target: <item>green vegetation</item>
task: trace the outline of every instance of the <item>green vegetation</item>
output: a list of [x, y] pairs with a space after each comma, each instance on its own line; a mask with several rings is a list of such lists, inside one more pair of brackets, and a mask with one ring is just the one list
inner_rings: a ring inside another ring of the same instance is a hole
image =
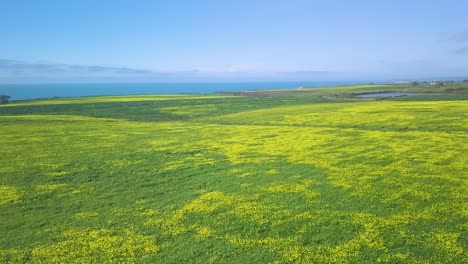
[[[446, 84], [441, 87], [420, 83], [416, 86], [410, 85], [372, 85], [286, 91], [263, 91], [205, 95], [119, 96], [27, 101], [0, 106], [0, 263], [96, 263], [109, 262], [188, 263], [466, 263], [468, 244], [468, 164], [467, 84]], [[417, 91], [431, 94], [384, 99], [354, 98], [355, 94], [376, 91]]]

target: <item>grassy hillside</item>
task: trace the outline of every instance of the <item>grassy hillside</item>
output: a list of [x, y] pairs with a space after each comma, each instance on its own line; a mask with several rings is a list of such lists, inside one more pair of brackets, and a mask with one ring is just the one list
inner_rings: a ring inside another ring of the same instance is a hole
[[351, 95], [364, 92], [417, 89], [409, 86], [353, 86], [328, 89], [302, 89], [295, 91], [265, 91], [240, 94], [148, 96], [99, 97], [31, 101], [0, 106], [0, 263], [100, 263], [105, 262], [192, 263], [468, 263], [468, 164], [468, 133], [466, 89], [431, 88], [438, 95], [397, 98], [390, 100], [357, 99]]

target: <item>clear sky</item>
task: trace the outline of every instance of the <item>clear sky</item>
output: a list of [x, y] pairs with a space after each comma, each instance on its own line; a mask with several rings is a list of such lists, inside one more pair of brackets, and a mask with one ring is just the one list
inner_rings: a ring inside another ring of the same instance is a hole
[[40, 0], [0, 0], [0, 82], [34, 80], [71, 80], [174, 81], [328, 80], [389, 80], [409, 78], [463, 77], [468, 75], [468, 1], [462, 0], [410, 0], [400, 1], [352, 0], [333, 1], [291, 0], [285, 1], [265, 0], [206, 1], [118, 0]]

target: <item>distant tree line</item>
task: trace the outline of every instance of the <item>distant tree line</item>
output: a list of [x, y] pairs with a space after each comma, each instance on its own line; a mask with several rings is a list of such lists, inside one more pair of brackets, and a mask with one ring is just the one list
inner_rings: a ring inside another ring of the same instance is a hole
[[10, 96], [6, 95], [0, 95], [0, 104], [5, 104], [9, 102]]

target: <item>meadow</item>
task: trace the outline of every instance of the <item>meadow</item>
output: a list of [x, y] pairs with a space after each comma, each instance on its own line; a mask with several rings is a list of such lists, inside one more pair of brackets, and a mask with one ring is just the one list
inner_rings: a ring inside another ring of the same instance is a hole
[[[290, 91], [264, 91], [198, 95], [165, 95], [90, 97], [24, 101], [0, 106], [0, 263], [468, 263], [468, 121], [467, 85], [447, 85], [443, 87], [399, 85], [367, 85]], [[384, 99], [354, 98], [354, 94], [376, 91], [420, 91], [426, 95]]]

